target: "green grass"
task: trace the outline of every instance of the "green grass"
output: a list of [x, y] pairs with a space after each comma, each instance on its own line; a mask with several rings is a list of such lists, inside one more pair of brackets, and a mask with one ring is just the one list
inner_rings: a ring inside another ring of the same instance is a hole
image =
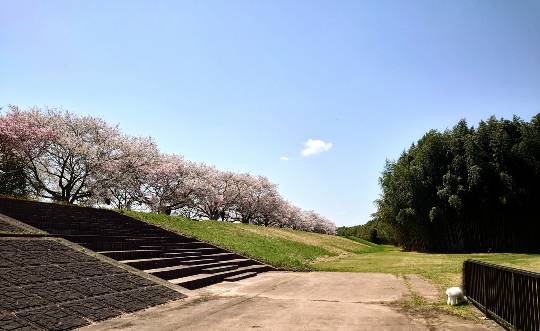
[[311, 266], [314, 270], [329, 271], [374, 272], [390, 273], [398, 275], [413, 274], [418, 274], [434, 282], [442, 287], [457, 286], [461, 285], [461, 272], [463, 262], [467, 259], [473, 259], [535, 271], [540, 271], [540, 255], [532, 254], [492, 253], [464, 254], [436, 254], [412, 252], [404, 252], [394, 246], [380, 246], [381, 250], [364, 254], [357, 254], [319, 262], [314, 262]]
[[385, 249], [386, 248], [382, 245], [375, 244], [366, 240], [356, 237], [352, 236], [348, 236], [344, 238], [357, 242], [362, 243], [371, 247], [372, 248], [361, 253], [370, 253], [384, 251]]
[[127, 215], [178, 233], [192, 237], [287, 270], [307, 270], [392, 273], [397, 275], [418, 274], [443, 287], [460, 285], [462, 264], [465, 259], [475, 259], [540, 272], [540, 255], [530, 254], [496, 253], [464, 254], [435, 254], [412, 252], [404, 252], [393, 246], [379, 245], [360, 239], [325, 235], [295, 230], [215, 221], [194, 221], [183, 217], [131, 211], [122, 211]]
[[409, 274], [418, 274], [429, 280], [439, 288], [439, 300], [433, 303], [425, 301], [414, 293], [410, 301], [403, 304], [410, 309], [423, 311], [440, 310], [467, 318], [476, 318], [477, 316], [469, 305], [453, 306], [446, 306], [444, 290], [452, 286], [461, 286], [462, 265], [466, 259], [475, 259], [502, 265], [540, 272], [540, 255], [530, 254], [496, 253], [464, 254], [435, 254], [412, 252], [404, 252], [394, 246], [380, 246], [381, 250], [364, 254], [349, 255], [324, 261], [316, 261], [311, 264], [312, 269], [321, 271], [356, 272], [377, 272], [394, 274], [399, 276]]
[[292, 270], [312, 270], [311, 263], [318, 260], [353, 254], [358, 254], [376, 249], [369, 245], [334, 236], [325, 235], [287, 229], [241, 224], [233, 224], [228, 222], [210, 221], [194, 221], [183, 217], [130, 211], [122, 211], [124, 214], [181, 234], [198, 239], [269, 264], [281, 269]]

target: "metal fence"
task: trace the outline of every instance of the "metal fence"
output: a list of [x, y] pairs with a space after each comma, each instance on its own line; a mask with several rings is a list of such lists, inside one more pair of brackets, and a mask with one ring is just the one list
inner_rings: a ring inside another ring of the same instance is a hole
[[540, 331], [540, 273], [526, 271], [473, 260], [466, 260], [463, 267], [463, 286], [464, 292], [468, 299], [489, 317], [494, 319], [505, 328], [526, 331], [531, 330]]

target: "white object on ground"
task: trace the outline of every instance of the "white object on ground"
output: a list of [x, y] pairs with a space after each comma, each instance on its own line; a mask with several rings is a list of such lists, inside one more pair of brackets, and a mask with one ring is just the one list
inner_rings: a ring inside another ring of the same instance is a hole
[[448, 297], [447, 302], [448, 305], [457, 305], [464, 301], [464, 296], [462, 291], [461, 288], [457, 287], [451, 287], [446, 290], [446, 293]]
[[240, 224], [243, 222], [239, 221], [234, 221], [233, 224]]

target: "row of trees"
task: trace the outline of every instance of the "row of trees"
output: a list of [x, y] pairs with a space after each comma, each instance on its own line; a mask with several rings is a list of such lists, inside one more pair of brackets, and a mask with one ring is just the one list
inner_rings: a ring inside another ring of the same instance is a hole
[[499, 120], [493, 117], [480, 123], [476, 128], [471, 127], [463, 120], [450, 130], [444, 132], [430, 131], [403, 153], [396, 162], [388, 162], [380, 180], [383, 194], [377, 202], [378, 208], [373, 220], [390, 227], [395, 240], [406, 249], [427, 251], [540, 251], [540, 170], [540, 113], [530, 121], [526, 122], [516, 117], [511, 120]]
[[280, 195], [276, 186], [265, 177], [221, 171], [211, 166], [186, 160], [181, 155], [161, 154], [152, 139], [125, 135], [116, 126], [111, 126], [97, 118], [75, 115], [67, 111], [32, 109], [24, 112], [15, 106], [9, 106], [9, 110], [0, 117], [0, 194], [29, 195], [61, 202], [91, 205], [106, 203], [121, 209], [148, 209], [161, 213], [177, 213], [193, 218], [229, 221], [238, 220], [246, 223], [285, 227], [330, 234], [335, 233], [335, 224], [313, 211], [305, 211], [293, 205]]
[[347, 226], [338, 227], [336, 230], [336, 234], [339, 236], [348, 237], [354, 237], [362, 239], [377, 244], [390, 244], [395, 245], [397, 244], [394, 238], [393, 231], [387, 224], [380, 222], [376, 219], [372, 219], [365, 224], [347, 227]]

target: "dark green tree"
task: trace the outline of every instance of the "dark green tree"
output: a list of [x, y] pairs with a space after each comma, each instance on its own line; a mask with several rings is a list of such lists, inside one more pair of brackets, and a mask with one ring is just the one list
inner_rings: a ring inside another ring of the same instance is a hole
[[528, 123], [516, 117], [511, 120], [491, 118], [482, 122], [475, 128], [469, 127], [463, 119], [450, 130], [442, 132], [430, 131], [403, 153], [398, 160], [387, 163], [380, 179], [383, 195], [377, 202], [378, 208], [374, 218], [391, 228], [396, 242], [407, 250], [431, 251], [540, 251], [540, 240], [536, 237], [540, 232], [540, 135], [540, 113]]
[[23, 196], [28, 193], [28, 189], [23, 162], [7, 149], [0, 140], [0, 195]]

